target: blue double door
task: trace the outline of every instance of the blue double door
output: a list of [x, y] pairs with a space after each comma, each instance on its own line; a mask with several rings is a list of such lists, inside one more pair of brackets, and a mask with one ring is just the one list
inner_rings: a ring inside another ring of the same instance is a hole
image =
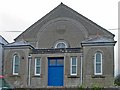
[[64, 78], [64, 58], [62, 57], [51, 57], [53, 58], [48, 58], [48, 86], [63, 86]]

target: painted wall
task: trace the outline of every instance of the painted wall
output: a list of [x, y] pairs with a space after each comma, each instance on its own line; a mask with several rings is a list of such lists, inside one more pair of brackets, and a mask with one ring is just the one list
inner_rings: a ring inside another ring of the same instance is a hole
[[[9, 87], [27, 87], [28, 81], [28, 56], [30, 51], [28, 50], [30, 49], [25, 48], [27, 49], [21, 49], [23, 48], [19, 49], [15, 49], [9, 50], [10, 49], [5, 49], [4, 54], [5, 52], [4, 59], [4, 74], [6, 78], [5, 77], [6, 82], [11, 86]], [[12, 68], [13, 62], [13, 56], [14, 54], [18, 54], [20, 58], [20, 64], [19, 75], [13, 75], [13, 66]]]
[[3, 45], [6, 45], [8, 43], [1, 35], [0, 38], [0, 76], [2, 73], [2, 66], [3, 54]]
[[[8, 43], [1, 35], [0, 37], [0, 75], [2, 75], [2, 71], [3, 59], [3, 45], [9, 44]], [[2, 80], [0, 80], [0, 87], [2, 87]]]
[[[113, 46], [106, 46], [108, 47], [104, 46], [94, 46], [89, 47], [84, 47], [83, 52], [84, 50], [83, 57], [83, 85], [88, 86], [92, 86], [96, 85], [101, 86], [109, 86], [113, 85], [114, 75], [114, 57]], [[96, 77], [96, 75], [94, 73], [94, 61], [95, 57], [94, 56], [96, 52], [97, 51], [103, 52], [102, 53], [102, 69], [103, 67], [102, 72], [103, 73], [102, 76], [98, 77]]]

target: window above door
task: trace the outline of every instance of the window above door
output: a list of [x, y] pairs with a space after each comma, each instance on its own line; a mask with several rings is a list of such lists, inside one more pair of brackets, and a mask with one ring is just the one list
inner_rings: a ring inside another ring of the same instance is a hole
[[67, 47], [66, 43], [62, 42], [58, 42], [55, 46], [55, 48], [67, 48]]
[[63, 40], [59, 40], [55, 43], [54, 48], [68, 48], [69, 46], [67, 42]]

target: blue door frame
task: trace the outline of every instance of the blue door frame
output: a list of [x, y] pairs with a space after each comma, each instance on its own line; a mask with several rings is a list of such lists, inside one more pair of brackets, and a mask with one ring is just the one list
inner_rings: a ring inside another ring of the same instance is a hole
[[64, 76], [64, 58], [62, 57], [54, 57], [52, 58], [48, 58], [48, 86], [63, 86]]

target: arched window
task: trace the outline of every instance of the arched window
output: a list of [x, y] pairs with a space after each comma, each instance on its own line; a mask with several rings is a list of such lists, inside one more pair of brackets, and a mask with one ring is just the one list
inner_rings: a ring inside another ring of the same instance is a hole
[[99, 51], [98, 50], [95, 54], [94, 67], [94, 74], [97, 75], [102, 75], [102, 53]]
[[16, 54], [13, 56], [13, 75], [18, 75], [19, 70], [20, 60], [19, 56]]
[[55, 48], [67, 48], [67, 44], [63, 42], [58, 42], [55, 46]]

